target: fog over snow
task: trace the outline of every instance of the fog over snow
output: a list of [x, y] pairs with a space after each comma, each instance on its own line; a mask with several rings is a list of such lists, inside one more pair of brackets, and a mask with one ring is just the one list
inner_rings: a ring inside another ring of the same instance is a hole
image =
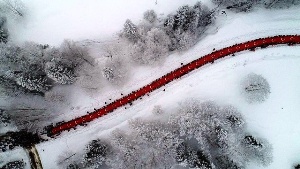
[[83, 0], [45, 0], [41, 1], [39, 0], [26, 0], [24, 3], [28, 12], [28, 18], [24, 21], [10, 25], [11, 28], [16, 30], [12, 34], [12, 38], [18, 41], [33, 41], [45, 44], [58, 45], [65, 39], [79, 40], [90, 39], [105, 39], [110, 37], [121, 30], [126, 19], [130, 18], [134, 22], [139, 22], [142, 18], [143, 14], [146, 10], [153, 9], [159, 14], [165, 14], [165, 16], [170, 13], [175, 11], [179, 6], [187, 4], [190, 5], [196, 4], [197, 0], [192, 0], [188, 1], [182, 0], [157, 0], [157, 5], [155, 0]]

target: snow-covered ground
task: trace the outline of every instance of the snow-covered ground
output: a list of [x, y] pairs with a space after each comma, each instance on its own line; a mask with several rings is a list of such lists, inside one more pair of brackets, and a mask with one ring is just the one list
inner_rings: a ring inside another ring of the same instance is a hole
[[[273, 169], [290, 169], [293, 164], [300, 161], [300, 115], [300, 66], [300, 46], [281, 46], [279, 47], [271, 47], [253, 52], [248, 51], [240, 53], [234, 57], [228, 57], [195, 71], [180, 79], [173, 82], [165, 87], [166, 91], [161, 88], [140, 100], [133, 103], [131, 107], [127, 109], [121, 108], [110, 114], [91, 123], [86, 127], [81, 127], [75, 131], [65, 132], [56, 139], [37, 145], [44, 168], [48, 169], [58, 168], [57, 161], [60, 154], [71, 151], [76, 152], [82, 150], [88, 141], [101, 136], [105, 137], [114, 127], [125, 127], [127, 120], [136, 117], [151, 117], [151, 110], [154, 105], [162, 105], [167, 112], [166, 116], [176, 109], [177, 104], [186, 98], [193, 97], [203, 100], [213, 100], [220, 104], [231, 104], [238, 108], [245, 117], [248, 123], [248, 128], [252, 133], [265, 138], [273, 145], [274, 162], [266, 168]], [[56, 0], [48, 4], [47, 1], [29, 0], [25, 3], [31, 11], [27, 20], [15, 27], [12, 36], [16, 41], [21, 42], [26, 40], [57, 45], [65, 38], [77, 40], [90, 39], [105, 40], [121, 29], [125, 19], [130, 18], [137, 23], [142, 17], [142, 13], [148, 9], [154, 9], [159, 13], [167, 14], [183, 4], [188, 4], [183, 0], [169, 0], [159, 1], [156, 6], [154, 1], [139, 0], [119, 1], [92, 1], [68, 0], [63, 2]], [[76, 116], [84, 114], [89, 110], [103, 106], [109, 98], [113, 100], [120, 97], [120, 93], [126, 94], [148, 83], [166, 73], [180, 66], [181, 62], [186, 63], [211, 52], [213, 48], [219, 49], [237, 43], [257, 38], [281, 34], [300, 34], [300, 15], [299, 6], [285, 10], [259, 10], [246, 14], [242, 13], [236, 14], [228, 12], [226, 16], [220, 14], [215, 25], [210, 28], [207, 35], [194, 47], [188, 51], [180, 54], [176, 53], [169, 56], [163, 64], [156, 67], [146, 67], [142, 66], [135, 68], [130, 81], [120, 88], [106, 87], [102, 89], [98, 96], [93, 98], [83, 95], [74, 101], [74, 106], [79, 108], [61, 113], [60, 119], [70, 119]], [[270, 97], [263, 104], [248, 104], [240, 94], [240, 85], [241, 79], [251, 72], [263, 75], [268, 81], [271, 87]], [[260, 167], [253, 165], [249, 165], [249, 169], [256, 169]], [[92, 45], [93, 50], [97, 50], [97, 45]], [[188, 1], [191, 5], [197, 1]]]
[[28, 154], [24, 149], [20, 148], [17, 148], [11, 151], [5, 152], [0, 153], [0, 167], [2, 167], [6, 164], [8, 160], [11, 161], [24, 161], [25, 163], [25, 169], [30, 169], [30, 166]]

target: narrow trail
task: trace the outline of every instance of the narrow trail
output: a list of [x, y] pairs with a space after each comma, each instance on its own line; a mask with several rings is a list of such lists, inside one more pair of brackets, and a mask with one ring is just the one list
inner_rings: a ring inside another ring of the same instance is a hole
[[76, 127], [76, 126], [85, 124], [100, 117], [105, 115], [127, 104], [132, 102], [145, 95], [169, 83], [174, 80], [179, 78], [192, 71], [203, 66], [208, 63], [212, 63], [216, 60], [224, 57], [236, 53], [243, 51], [248, 50], [254, 51], [257, 47], [265, 48], [270, 45], [274, 45], [287, 44], [287, 45], [300, 44], [300, 35], [278, 35], [280, 36], [269, 37], [257, 39], [250, 41], [233, 45], [213, 52], [197, 59], [174, 70], [159, 78], [155, 80], [149, 84], [139, 89], [134, 91], [127, 95], [91, 113], [74, 119], [67, 122], [61, 122], [53, 126], [47, 126], [47, 135], [52, 137], [61, 133], [62, 131], [69, 130]]
[[40, 159], [39, 154], [35, 146], [33, 144], [33, 146], [26, 148], [30, 161], [31, 169], [43, 169], [42, 164]]

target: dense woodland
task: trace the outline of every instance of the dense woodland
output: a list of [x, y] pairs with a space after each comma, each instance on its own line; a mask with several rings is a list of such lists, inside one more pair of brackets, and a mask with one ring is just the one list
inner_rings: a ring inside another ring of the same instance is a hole
[[[162, 19], [153, 10], [149, 10], [144, 13], [143, 20], [139, 23], [134, 23], [129, 19], [125, 21], [124, 26], [119, 35], [117, 42], [104, 46], [105, 52], [109, 58], [104, 65], [100, 65], [89, 55], [89, 51], [79, 43], [67, 40], [59, 46], [52, 46], [30, 42], [22, 44], [15, 44], [11, 39], [7, 24], [8, 19], [26, 17], [26, 9], [20, 1], [4, 0], [0, 5], [0, 93], [11, 101], [7, 107], [0, 107], [0, 127], [14, 126], [18, 130], [24, 129], [28, 131], [41, 133], [41, 130], [52, 115], [53, 108], [68, 100], [69, 86], [75, 86], [88, 91], [100, 91], [99, 81], [106, 81], [105, 85], [110, 85], [116, 87], [126, 83], [135, 64], [143, 66], [156, 66], [163, 62], [165, 58], [173, 52], [184, 52], [193, 46], [204, 36], [207, 29], [214, 24], [220, 11], [249, 12], [255, 10], [255, 8], [278, 9], [300, 4], [300, 0], [212, 0], [216, 7], [212, 9], [199, 2], [192, 6], [184, 5]], [[182, 102], [170, 118], [159, 121], [150, 121], [143, 119], [134, 119], [129, 122], [130, 131], [115, 130], [111, 133], [110, 140], [100, 139], [92, 140], [82, 152], [68, 155], [73, 157], [66, 162], [58, 163], [63, 168], [73, 169], [80, 168], [99, 168], [103, 167], [120, 168], [198, 168], [206, 169], [215, 168], [245, 168], [249, 162], [256, 162], [261, 165], [266, 166], [272, 162], [272, 147], [267, 140], [248, 132], [245, 120], [237, 109], [233, 106], [222, 106], [212, 102], [202, 102], [196, 99], [191, 99]], [[240, 92], [249, 104], [258, 104], [264, 102], [268, 97], [271, 91], [271, 87], [265, 78], [256, 74], [250, 74], [240, 81]], [[24, 168], [24, 161], [15, 161], [7, 164], [1, 168]], [[155, 106], [153, 110], [153, 115], [158, 116], [165, 113], [161, 106]], [[0, 147], [6, 150], [7, 146], [12, 140], [5, 142], [0, 142]], [[25, 101], [29, 98], [36, 100], [36, 104]], [[11, 149], [18, 145], [11, 145]], [[22, 106], [16, 108], [17, 104]]]

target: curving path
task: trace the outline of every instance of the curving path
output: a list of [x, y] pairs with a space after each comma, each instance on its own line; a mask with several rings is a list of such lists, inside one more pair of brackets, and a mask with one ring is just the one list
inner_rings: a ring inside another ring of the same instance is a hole
[[169, 83], [174, 80], [181, 77], [190, 72], [208, 63], [214, 62], [216, 60], [232, 54], [246, 50], [253, 50], [257, 47], [265, 48], [270, 45], [274, 45], [285, 44], [289, 45], [296, 44], [300, 44], [300, 35], [281, 35], [279, 36], [269, 37], [257, 39], [250, 41], [238, 44], [218, 50], [197, 59], [181, 67], [174, 70], [159, 78], [147, 85], [119, 99], [89, 114], [74, 119], [67, 122], [61, 122], [53, 126], [47, 126], [47, 132], [48, 136], [53, 136], [58, 134], [65, 130], [68, 130], [77, 126], [82, 125], [93, 120], [105, 115], [115, 110], [116, 109], [136, 100], [140, 97], [145, 95], [162, 86]]

